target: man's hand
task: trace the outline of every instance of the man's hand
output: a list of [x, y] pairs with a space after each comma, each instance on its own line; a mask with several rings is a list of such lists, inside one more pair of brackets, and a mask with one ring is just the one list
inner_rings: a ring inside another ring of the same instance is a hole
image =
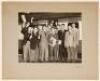
[[62, 41], [60, 40], [58, 40], [58, 44], [61, 45]]

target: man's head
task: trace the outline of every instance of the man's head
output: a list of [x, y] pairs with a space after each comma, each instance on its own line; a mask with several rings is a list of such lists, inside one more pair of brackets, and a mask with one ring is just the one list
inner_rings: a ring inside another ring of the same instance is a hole
[[30, 26], [30, 22], [27, 22], [26, 25], [26, 27], [29, 27]]
[[61, 30], [61, 25], [59, 23], [57, 26], [58, 31], [59, 30]]
[[47, 31], [47, 29], [45, 25], [43, 25], [43, 30], [46, 31]]
[[38, 28], [36, 27], [34, 27], [33, 32], [36, 33], [38, 32]]
[[72, 23], [72, 27], [75, 28], [76, 28], [76, 24], [74, 23]]
[[54, 22], [54, 20], [51, 20], [50, 25], [51, 26], [53, 26]]
[[42, 28], [42, 25], [40, 25], [38, 26], [39, 30], [42, 30], [43, 26]]
[[29, 26], [28, 31], [28, 33], [32, 33], [33, 29], [34, 28]]
[[72, 23], [68, 23], [68, 30], [71, 31], [73, 27], [72, 28]]
[[61, 30], [64, 30], [65, 26], [65, 24], [61, 24]]
[[56, 33], [57, 28], [54, 26], [51, 28], [51, 30], [53, 34]]

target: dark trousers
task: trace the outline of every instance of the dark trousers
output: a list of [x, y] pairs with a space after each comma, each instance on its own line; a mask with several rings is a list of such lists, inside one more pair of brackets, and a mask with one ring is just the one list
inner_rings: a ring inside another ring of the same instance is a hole
[[62, 45], [60, 45], [59, 48], [59, 61], [66, 61], [67, 59], [67, 53], [65, 47]]

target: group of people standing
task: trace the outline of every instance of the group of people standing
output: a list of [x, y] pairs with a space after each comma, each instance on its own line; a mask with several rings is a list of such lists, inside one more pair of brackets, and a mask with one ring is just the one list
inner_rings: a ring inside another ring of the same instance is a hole
[[56, 24], [58, 25], [51, 24], [47, 24], [39, 25], [33, 26], [35, 27], [30, 26], [30, 22], [27, 22], [23, 24], [22, 29], [21, 31], [24, 37], [23, 42], [23, 56], [24, 62], [29, 62], [27, 61], [32, 62], [70, 62], [77, 61], [78, 59], [78, 52], [77, 48], [79, 44], [79, 30], [77, 26], [78, 26], [78, 23], [74, 22], [72, 23], [68, 23], [68, 25], [66, 28], [65, 24]]

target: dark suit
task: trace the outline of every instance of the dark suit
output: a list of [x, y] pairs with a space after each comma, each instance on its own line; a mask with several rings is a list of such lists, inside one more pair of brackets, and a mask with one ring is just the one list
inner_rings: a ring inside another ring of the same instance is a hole
[[61, 45], [59, 45], [59, 59], [61, 60], [65, 60], [66, 58], [66, 54], [67, 56], [66, 51], [66, 50], [64, 46], [65, 34], [66, 31], [59, 30], [58, 33], [58, 39], [62, 41]]
[[30, 27], [25, 28], [27, 27], [22, 28], [22, 31], [21, 31], [24, 36], [23, 43], [23, 53], [24, 61], [27, 62], [28, 60], [28, 55], [30, 55], [30, 39], [29, 41], [30, 34], [28, 32], [28, 28]]
[[32, 33], [32, 38], [30, 40], [30, 46], [31, 50], [30, 59], [31, 63], [33, 61], [38, 61], [39, 57], [39, 52], [38, 54], [39, 50], [38, 45], [39, 43], [38, 36], [37, 32], [36, 34]]
[[23, 27], [21, 32], [24, 36], [23, 45], [25, 45], [27, 41], [29, 41], [30, 34], [28, 33], [28, 29], [29, 27], [26, 28], [25, 26], [24, 29]]

